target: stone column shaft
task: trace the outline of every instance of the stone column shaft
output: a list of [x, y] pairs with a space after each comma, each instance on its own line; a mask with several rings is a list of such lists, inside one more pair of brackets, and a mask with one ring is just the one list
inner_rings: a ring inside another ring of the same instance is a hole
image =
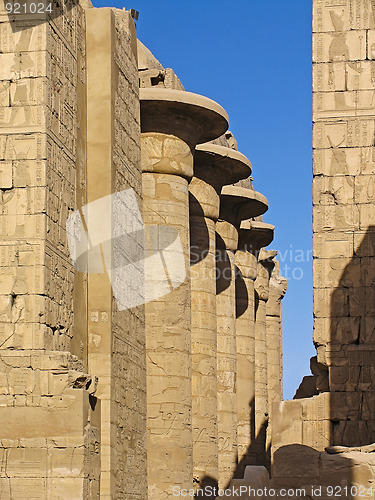
[[194, 479], [198, 482], [207, 476], [217, 479], [218, 471], [217, 423], [217, 384], [216, 377], [217, 373], [216, 358], [217, 343], [216, 338], [216, 298], [215, 261], [215, 222], [207, 217], [202, 217], [191, 215], [192, 234], [191, 241], [191, 270], [192, 341], [192, 386], [193, 408], [193, 447]]
[[268, 378], [268, 398], [271, 403], [283, 400], [282, 389], [282, 322], [281, 318], [282, 314], [282, 305], [281, 301], [285, 294], [287, 284], [286, 279], [280, 276], [279, 268], [279, 264], [276, 260], [270, 281], [269, 292], [269, 298], [267, 304], [267, 330]]
[[237, 360], [237, 398], [238, 460], [239, 466], [236, 476], [242, 478], [246, 465], [255, 464], [255, 458], [250, 446], [254, 442], [255, 434], [255, 325], [254, 321], [255, 311], [254, 282], [256, 278], [257, 266], [257, 256], [244, 248], [240, 248], [236, 253], [235, 259], [238, 270], [236, 277], [236, 326]]
[[161, 500], [172, 498], [174, 485], [187, 490], [193, 489], [192, 379], [191, 330], [191, 287], [190, 272], [189, 203], [188, 182], [193, 176], [193, 151], [197, 144], [217, 138], [227, 130], [228, 118], [224, 110], [216, 103], [204, 97], [184, 91], [156, 88], [145, 88], [140, 90], [142, 135], [141, 137], [144, 209], [144, 220], [148, 234], [149, 255], [146, 259], [146, 330], [148, 429], [148, 466], [149, 500]]
[[[268, 203], [265, 197], [252, 189], [236, 186], [224, 186], [221, 193], [220, 219], [217, 224], [217, 231], [222, 250], [217, 263], [218, 273], [217, 287], [218, 291], [217, 301], [218, 321], [218, 381], [222, 382], [218, 386], [218, 411], [219, 419], [218, 424], [219, 446], [222, 440], [222, 447], [219, 451], [219, 486], [225, 486], [232, 478], [238, 474], [237, 425], [237, 388], [238, 366], [236, 335], [236, 297], [234, 253], [237, 250], [241, 221], [264, 214], [268, 207]], [[243, 345], [240, 340], [241, 350]]]
[[234, 253], [237, 248], [238, 234], [237, 229], [231, 224], [225, 221], [218, 221], [216, 230], [218, 235], [217, 252], [217, 346], [218, 417], [219, 475], [219, 487], [225, 487], [231, 481], [237, 459], [237, 411], [236, 388], [236, 319]]
[[214, 480], [218, 480], [217, 393], [217, 332], [216, 309], [216, 255], [215, 224], [219, 216], [220, 194], [223, 185], [248, 177], [251, 173], [251, 165], [247, 158], [237, 151], [225, 147], [207, 143], [196, 147], [194, 163], [194, 176], [189, 186], [190, 198], [191, 258], [192, 328], [192, 354], [193, 420], [193, 452], [194, 480], [203, 488], [207, 483], [208, 477]]
[[[179, 138], [167, 134], [148, 133], [141, 136], [143, 204], [143, 214], [146, 227], [150, 225], [175, 229], [179, 235], [184, 262], [186, 279], [177, 288], [145, 305], [146, 325], [147, 410], [148, 414], [147, 426], [149, 498], [155, 499], [168, 498], [174, 485], [184, 488], [191, 487], [192, 470], [191, 393], [191, 348], [190, 323], [189, 231], [188, 180], [182, 176], [157, 172], [157, 166], [152, 169], [154, 157], [160, 159], [157, 165], [175, 160], [178, 171], [187, 176], [192, 176], [193, 160], [189, 147]], [[160, 277], [157, 272], [151, 279], [153, 287]], [[151, 285], [146, 282], [146, 287]]]
[[257, 460], [263, 464], [268, 463], [267, 434], [267, 428], [269, 420], [268, 378], [267, 326], [267, 302], [269, 298], [269, 283], [271, 271], [274, 264], [272, 260], [276, 253], [262, 250], [259, 255], [257, 278], [255, 282], [256, 300], [255, 327], [255, 388], [255, 395], [256, 401], [255, 414], [256, 439], [260, 449], [257, 453]]

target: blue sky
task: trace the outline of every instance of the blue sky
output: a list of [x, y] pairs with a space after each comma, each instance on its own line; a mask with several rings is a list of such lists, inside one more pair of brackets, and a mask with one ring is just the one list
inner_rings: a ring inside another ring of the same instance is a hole
[[140, 14], [137, 24], [138, 36], [164, 66], [173, 68], [187, 90], [208, 96], [221, 104], [229, 114], [231, 130], [237, 139], [240, 151], [249, 158], [253, 166], [254, 188], [268, 197], [269, 209], [263, 219], [276, 226], [274, 242], [269, 247], [279, 251], [281, 271], [288, 279], [288, 290], [283, 302], [284, 398], [292, 398], [304, 374], [309, 374], [309, 358], [316, 354], [312, 342], [312, 262], [311, 258], [312, 232], [311, 186], [312, 180], [311, 155], [311, 0], [202, 0], [198, 1], [168, 0], [132, 0], [124, 3], [119, 0], [94, 0], [95, 7], [110, 6], [137, 10]]

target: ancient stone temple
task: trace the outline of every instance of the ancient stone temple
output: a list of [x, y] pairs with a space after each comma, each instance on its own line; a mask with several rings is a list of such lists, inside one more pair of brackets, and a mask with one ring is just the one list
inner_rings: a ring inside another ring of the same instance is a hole
[[[369, 491], [375, 484], [375, 388], [375, 202], [374, 105], [375, 85], [375, 2], [371, 0], [313, 0], [314, 16], [314, 173], [313, 188], [314, 244], [314, 341], [318, 355], [311, 360], [312, 375], [304, 377], [293, 401], [282, 401], [282, 302], [288, 284], [280, 274], [276, 251], [270, 249], [275, 227], [262, 220], [269, 206], [265, 195], [254, 190], [252, 166], [229, 130], [229, 117], [222, 107], [208, 97], [186, 91], [174, 71], [164, 67], [136, 37], [135, 11], [93, 7], [88, 0], [46, 6], [37, 14], [29, 8], [19, 13], [0, 0], [0, 454], [0, 499], [118, 499], [163, 500], [179, 496], [214, 498], [223, 490], [243, 498], [274, 496], [294, 497], [295, 488], [305, 488], [308, 497], [331, 497], [329, 488], [349, 498], [372, 497]], [[264, 489], [250, 494], [250, 486]]]
[[28, 498], [63, 499], [168, 499], [177, 490], [228, 486], [233, 478], [243, 478], [247, 465], [269, 465], [271, 403], [282, 399], [281, 370], [281, 300], [287, 286], [278, 269], [276, 252], [263, 249], [272, 242], [274, 227], [261, 219], [269, 207], [266, 197], [252, 188], [252, 168], [228, 129], [228, 116], [218, 102], [186, 91], [172, 69], [165, 69], [137, 38], [133, 11], [100, 8], [82, 2], [53, 7], [53, 12], [16, 14], [1, 2], [0, 21], [0, 132], [1, 272], [0, 291], [0, 500]]

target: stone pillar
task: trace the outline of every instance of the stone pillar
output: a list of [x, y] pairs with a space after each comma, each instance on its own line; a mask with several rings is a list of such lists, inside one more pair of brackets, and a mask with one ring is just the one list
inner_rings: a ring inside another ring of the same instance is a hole
[[194, 481], [204, 486], [209, 478], [217, 480], [218, 476], [217, 408], [217, 366], [216, 301], [215, 224], [219, 216], [219, 195], [223, 185], [233, 183], [248, 177], [251, 173], [250, 163], [245, 156], [235, 150], [212, 144], [205, 144], [197, 147], [194, 160], [194, 176], [189, 186], [190, 196], [190, 250], [191, 262], [192, 370], [192, 395], [193, 455]]
[[234, 254], [237, 249], [239, 227], [242, 220], [261, 215], [267, 210], [268, 206], [266, 198], [253, 190], [235, 186], [225, 186], [222, 190], [220, 212], [220, 218], [217, 225], [217, 363], [218, 397], [218, 427], [219, 449], [219, 486], [224, 487], [229, 483], [236, 471], [237, 457], [237, 386], [236, 382], [237, 372], [236, 323], [235, 262]]
[[[237, 351], [237, 392], [238, 466], [236, 477], [242, 478], [246, 466], [256, 464], [255, 426], [255, 295], [254, 284], [257, 274], [257, 262], [259, 251], [259, 244], [265, 246], [273, 240], [273, 226], [249, 220], [243, 221], [240, 228], [238, 249], [235, 256], [235, 260], [237, 268], [236, 279], [236, 329]], [[259, 224], [270, 227], [264, 236], [269, 238], [260, 240], [256, 238], [256, 232]]]
[[269, 294], [269, 285], [270, 273], [268, 269], [268, 260], [270, 256], [267, 252], [259, 250], [272, 241], [273, 235], [274, 227], [266, 223], [253, 221], [252, 225], [254, 248], [258, 249], [258, 255], [257, 277], [254, 285], [255, 293], [255, 439], [253, 448], [256, 456], [256, 465], [264, 465], [266, 462], [266, 432], [268, 420], [267, 367], [266, 334], [266, 304]]
[[[282, 306], [281, 302], [286, 292], [287, 286], [287, 280], [280, 275], [279, 262], [275, 259], [275, 265], [272, 272], [269, 284], [269, 298], [267, 302], [267, 307], [266, 312], [267, 316], [266, 320], [267, 326], [267, 359], [268, 381], [268, 399], [271, 403], [275, 402], [282, 401], [283, 397], [282, 376]], [[269, 411], [272, 406], [270, 405]]]
[[[115, 200], [118, 193], [128, 190], [134, 194], [137, 211], [141, 201], [140, 135], [137, 59], [135, 25], [130, 13], [111, 9], [88, 9], [86, 13], [87, 75], [87, 207], [82, 211], [85, 215], [90, 240], [100, 248], [99, 263], [103, 259], [106, 272], [94, 271], [98, 252], [88, 252], [88, 363], [90, 371], [99, 377], [97, 394], [101, 401], [102, 409], [101, 432], [101, 472], [100, 499], [105, 499], [121, 497], [145, 496], [147, 491], [146, 476], [146, 377], [144, 307], [142, 303], [137, 307], [123, 307], [119, 305], [116, 291], [120, 270], [116, 265], [123, 257], [118, 238], [124, 220], [128, 225], [130, 210], [119, 213], [118, 204], [110, 201], [109, 206], [104, 200]], [[129, 280], [127, 289], [134, 295], [138, 292], [136, 280]], [[133, 145], [131, 159], [125, 145], [127, 140]], [[126, 250], [132, 251], [128, 241]]]
[[[144, 224], [158, 229], [154, 239], [149, 227], [148, 239], [153, 257], [160, 255], [160, 269], [156, 261], [148, 276], [146, 271], [146, 300], [149, 287], [154, 291], [150, 301], [146, 303], [147, 402], [148, 466], [149, 499], [164, 499], [173, 497], [173, 485], [188, 489], [193, 487], [192, 427], [191, 416], [192, 409], [190, 283], [189, 258], [189, 214], [188, 181], [193, 176], [193, 158], [192, 151], [198, 142], [204, 142], [220, 136], [227, 128], [227, 115], [221, 107], [207, 98], [181, 91], [150, 88], [141, 90], [141, 123], [142, 129], [141, 144]], [[171, 233], [174, 243], [166, 248], [166, 241]]]

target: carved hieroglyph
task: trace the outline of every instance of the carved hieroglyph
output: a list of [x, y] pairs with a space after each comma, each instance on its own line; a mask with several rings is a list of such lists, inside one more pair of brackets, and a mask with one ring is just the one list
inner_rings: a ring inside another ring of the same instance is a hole
[[[122, 495], [144, 497], [147, 493], [146, 447], [145, 442], [146, 385], [144, 308], [143, 304], [125, 311], [112, 292], [110, 279], [107, 274], [88, 273], [88, 298], [87, 339], [89, 369], [99, 378], [97, 394], [101, 402], [102, 417], [101, 422], [101, 498], [111, 498]], [[139, 106], [135, 26], [129, 12], [106, 9], [88, 9], [86, 26], [87, 58], [87, 200], [89, 204], [110, 195], [131, 188], [138, 204], [137, 210], [142, 210], [141, 195], [140, 138]], [[113, 210], [106, 227], [108, 234], [114, 237], [121, 226], [121, 212]], [[108, 241], [112, 260], [116, 260], [115, 244]], [[137, 283], [132, 282], [128, 285], [129, 293], [137, 294]], [[99, 228], [107, 214], [102, 213], [97, 223]], [[107, 259], [107, 271], [112, 271]], [[89, 269], [91, 263], [89, 254]]]
[[[344, 415], [349, 409], [346, 405], [347, 396], [360, 392], [366, 400], [374, 398], [375, 382], [371, 369], [375, 353], [372, 346], [374, 317], [372, 305], [374, 273], [373, 261], [375, 257], [373, 245], [374, 233], [374, 157], [375, 89], [374, 68], [375, 4], [369, 0], [332, 3], [321, 0], [314, 0], [314, 183], [313, 188], [314, 222], [314, 340], [317, 346], [318, 362], [328, 368], [329, 390], [336, 399], [332, 412], [340, 406]], [[369, 444], [375, 440], [375, 420], [358, 407], [357, 412], [348, 421], [341, 417], [332, 428], [331, 443], [336, 445], [357, 446]]]
[[191, 394], [190, 288], [189, 269], [189, 223], [188, 182], [186, 178], [192, 175], [193, 158], [187, 145], [178, 138], [170, 135], [146, 133], [141, 136], [143, 181], [143, 213], [145, 225], [149, 224], [172, 227], [178, 230], [182, 244], [186, 279], [178, 288], [167, 295], [145, 305], [146, 317], [147, 387], [148, 470], [149, 492], [150, 498], [168, 498], [172, 485], [191, 486], [192, 470]]
[[65, 225], [69, 212], [76, 208], [80, 190], [85, 188], [85, 169], [84, 126], [81, 120], [85, 107], [85, 84], [86, 80], [84, 14], [82, 7], [78, 4], [69, 12], [63, 10], [53, 23], [16, 20], [11, 25], [4, 11], [4, 2], [0, 2], [0, 258], [1, 262], [0, 297], [0, 418], [3, 423], [0, 435], [0, 454], [1, 460], [0, 497], [5, 499], [26, 497], [45, 498], [56, 496], [97, 498], [99, 494], [100, 464], [100, 403], [94, 408], [95, 377], [87, 375], [85, 345], [70, 341], [80, 327], [74, 316], [74, 288], [82, 293], [83, 303], [85, 281], [76, 282], [68, 250]]
[[[310, 388], [310, 394], [303, 391], [295, 397], [302, 398], [275, 404], [273, 408], [273, 476], [276, 483], [286, 485], [310, 484], [316, 481], [323, 485], [334, 483], [361, 486], [369, 496], [367, 489], [374, 479], [374, 461], [359, 450], [375, 441], [375, 419], [372, 411], [375, 393], [374, 361], [375, 357], [374, 338], [375, 313], [374, 306], [374, 262], [375, 258], [374, 189], [375, 158], [374, 154], [375, 106], [375, 2], [371, 0], [313, 0], [313, 192], [313, 226], [314, 342], [317, 349], [317, 357], [311, 360], [314, 387]], [[344, 454], [333, 455], [323, 452], [324, 448], [330, 445], [349, 448]]]

